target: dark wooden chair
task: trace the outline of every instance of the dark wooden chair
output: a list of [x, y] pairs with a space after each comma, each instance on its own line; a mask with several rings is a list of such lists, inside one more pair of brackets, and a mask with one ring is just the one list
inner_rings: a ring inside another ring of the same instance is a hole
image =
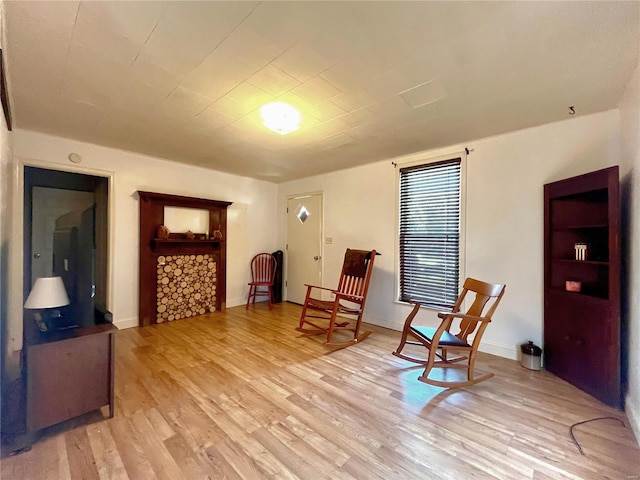
[[[451, 312], [439, 312], [438, 317], [442, 319], [440, 326], [436, 328], [412, 325], [422, 304], [413, 301], [414, 307], [405, 322], [400, 343], [393, 355], [409, 361], [426, 365], [425, 370], [418, 380], [433, 385], [443, 387], [462, 387], [472, 385], [492, 377], [493, 372], [474, 378], [474, 367], [479, 345], [485, 330], [502, 298], [506, 287], [501, 284], [491, 284], [470, 278], [466, 278], [463, 288]], [[459, 381], [441, 381], [429, 377], [433, 369], [438, 367], [467, 369], [467, 380]], [[424, 346], [429, 351], [426, 359], [415, 358], [401, 353], [406, 344]], [[470, 292], [475, 294], [475, 299], [465, 314], [460, 311], [466, 296]], [[450, 351], [466, 355], [450, 359], [446, 356]], [[455, 334], [450, 333], [455, 320], [459, 323], [459, 331]]]
[[[347, 347], [363, 340], [370, 335], [370, 331], [360, 332], [363, 313], [374, 262], [376, 250], [369, 251], [347, 249], [337, 289], [333, 289], [305, 284], [307, 291], [299, 324], [297, 331], [311, 335], [326, 335], [325, 346], [336, 349]], [[347, 341], [335, 341], [334, 334], [339, 331], [348, 331], [353, 333]], [[322, 291], [329, 292], [335, 297], [331, 300], [323, 300], [320, 295]]]
[[252, 281], [248, 283], [249, 287], [248, 297], [246, 307], [247, 310], [251, 301], [255, 304], [256, 296], [267, 296], [269, 309], [272, 309], [273, 289], [274, 281], [276, 270], [277, 262], [274, 256], [269, 253], [259, 253], [252, 258], [251, 263], [251, 269]]

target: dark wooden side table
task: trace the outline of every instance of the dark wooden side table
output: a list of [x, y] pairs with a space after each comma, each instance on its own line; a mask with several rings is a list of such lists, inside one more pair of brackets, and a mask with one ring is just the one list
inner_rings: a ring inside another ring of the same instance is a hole
[[114, 414], [114, 374], [115, 334], [118, 329], [111, 322], [51, 333], [46, 335], [33, 332], [25, 336], [27, 375], [27, 430], [33, 432], [64, 421], [108, 405], [110, 419]]

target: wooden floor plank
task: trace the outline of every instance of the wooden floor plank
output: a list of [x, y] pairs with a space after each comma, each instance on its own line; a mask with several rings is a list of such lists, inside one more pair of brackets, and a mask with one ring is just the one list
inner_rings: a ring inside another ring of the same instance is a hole
[[[340, 351], [328, 352], [320, 340], [295, 332], [301, 307], [283, 302], [270, 310], [263, 303], [174, 322], [116, 333], [116, 417], [107, 420], [99, 411], [44, 431], [31, 450], [0, 460], [0, 476], [18, 480], [114, 479], [119, 480], [240, 479], [433, 480], [485, 479], [490, 480], [575, 480], [640, 478], [640, 450], [623, 412], [610, 408], [546, 371], [528, 371], [514, 361], [481, 353], [477, 362], [478, 371], [496, 373], [492, 379], [464, 389], [446, 390], [417, 381], [423, 369], [391, 355], [398, 343], [400, 333], [369, 325], [373, 333], [366, 341]], [[571, 424], [599, 417], [611, 417], [624, 421], [602, 420], [580, 425], [574, 431], [586, 454], [581, 455], [568, 434]]]
[[116, 478], [124, 480], [129, 479], [125, 468], [109, 429], [102, 426], [99, 424], [91, 424], [86, 427], [87, 434], [90, 442], [91, 448], [100, 479], [105, 480]]

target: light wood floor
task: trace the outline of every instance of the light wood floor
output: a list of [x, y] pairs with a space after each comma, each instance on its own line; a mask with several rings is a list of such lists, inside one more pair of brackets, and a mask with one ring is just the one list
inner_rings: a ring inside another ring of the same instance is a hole
[[316, 338], [304, 337], [294, 331], [301, 308], [291, 304], [278, 304], [271, 313], [263, 304], [246, 311], [242, 306], [220, 313], [142, 329], [127, 329], [117, 333], [116, 390], [116, 416], [106, 421], [96, 413], [48, 430], [30, 451], [1, 460], [1, 479], [239, 479], [519, 479], [640, 479], [640, 450], [630, 430], [611, 420], [600, 420], [576, 428], [576, 435], [586, 455], [580, 455], [568, 434], [571, 423], [608, 415], [627, 421], [623, 413], [610, 408], [546, 372], [528, 371], [512, 361], [483, 354], [477, 370], [496, 372], [495, 378], [465, 389], [445, 391], [416, 381], [420, 369], [391, 355], [400, 333], [378, 328], [364, 343], [328, 354]]

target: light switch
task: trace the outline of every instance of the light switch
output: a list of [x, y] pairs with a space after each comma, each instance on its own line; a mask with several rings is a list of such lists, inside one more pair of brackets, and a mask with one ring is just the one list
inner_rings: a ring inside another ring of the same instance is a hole
[[333, 244], [333, 237], [325, 237], [325, 244]]

